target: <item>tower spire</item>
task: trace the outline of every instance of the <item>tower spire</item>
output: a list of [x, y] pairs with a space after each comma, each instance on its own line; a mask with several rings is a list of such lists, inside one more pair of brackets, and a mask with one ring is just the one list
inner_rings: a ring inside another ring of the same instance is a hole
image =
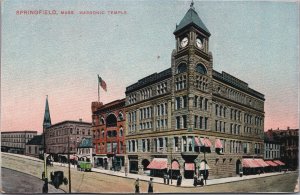
[[48, 99], [48, 95], [46, 95], [46, 101], [45, 110], [44, 117], [43, 126], [43, 130], [44, 132], [46, 128], [50, 126], [51, 126], [51, 120], [49, 106]]
[[190, 8], [194, 9], [194, 5], [193, 7], [194, 3], [193, 0], [192, 0], [190, 6]]

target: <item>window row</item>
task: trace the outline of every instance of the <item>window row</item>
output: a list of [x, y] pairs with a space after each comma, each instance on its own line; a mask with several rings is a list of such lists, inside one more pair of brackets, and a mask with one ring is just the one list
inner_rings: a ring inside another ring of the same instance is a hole
[[131, 123], [131, 122], [135, 122], [136, 120], [137, 111], [131, 111], [133, 112], [128, 112], [128, 116], [127, 119], [128, 117], [128, 122]]
[[239, 135], [241, 132], [241, 125], [231, 123], [230, 126], [230, 134], [235, 134]]
[[176, 129], [182, 129], [187, 128], [187, 116], [185, 115], [181, 115], [183, 116], [176, 116]]
[[140, 99], [143, 100], [150, 98], [152, 95], [152, 89], [150, 88], [147, 88], [140, 90]]
[[204, 130], [208, 129], [208, 117], [199, 116], [195, 115], [194, 118], [194, 128], [199, 129], [206, 129]]
[[128, 96], [128, 103], [131, 104], [136, 102], [137, 101], [136, 94], [132, 94]]
[[175, 100], [175, 110], [181, 109], [182, 108], [186, 108], [187, 106], [187, 97], [186, 95], [184, 96], [176, 97]]
[[203, 91], [207, 91], [208, 89], [208, 79], [204, 77], [200, 76], [197, 75], [195, 80], [196, 80], [195, 84], [196, 88]]
[[156, 88], [157, 95], [163, 94], [167, 92], [167, 82], [163, 82], [163, 83], [158, 84]]
[[163, 103], [156, 105], [156, 116], [161, 116], [169, 114], [168, 113], [168, 108], [167, 103]]
[[175, 79], [175, 91], [181, 90], [186, 88], [187, 86], [187, 79], [186, 75], [182, 75], [178, 77]]
[[152, 117], [152, 107], [147, 107], [139, 109], [140, 117], [139, 118], [140, 120], [147, 119]]
[[241, 118], [242, 114], [241, 116], [241, 111], [240, 111], [236, 109], [231, 108], [230, 111], [230, 119], [233, 120], [237, 121], [241, 121]]
[[199, 108], [202, 110], [203, 109], [207, 111], [208, 109], [208, 99], [200, 96], [199, 98], [196, 94], [194, 97], [194, 107]]
[[226, 122], [215, 120], [215, 131], [224, 132], [225, 133], [226, 126]]
[[149, 129], [153, 128], [152, 127], [152, 122], [150, 121], [151, 122], [146, 122], [140, 123], [140, 130]]
[[224, 117], [225, 119], [226, 115], [227, 109], [224, 105], [224, 107], [221, 105], [215, 104], [215, 115], [219, 117]]

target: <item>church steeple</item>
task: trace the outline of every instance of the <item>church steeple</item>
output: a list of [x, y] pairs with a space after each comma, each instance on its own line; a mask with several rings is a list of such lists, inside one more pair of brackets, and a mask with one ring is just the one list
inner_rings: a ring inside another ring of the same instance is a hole
[[48, 100], [48, 95], [46, 99], [45, 111], [44, 116], [43, 126], [43, 130], [44, 132], [46, 128], [50, 126], [51, 126], [51, 120], [49, 107]]

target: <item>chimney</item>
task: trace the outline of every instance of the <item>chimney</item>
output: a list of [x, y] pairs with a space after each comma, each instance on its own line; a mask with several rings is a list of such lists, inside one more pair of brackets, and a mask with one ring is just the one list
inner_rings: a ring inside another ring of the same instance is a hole
[[79, 118], [79, 122], [82, 122], [82, 118]]
[[291, 128], [288, 126], [287, 129], [288, 130]]

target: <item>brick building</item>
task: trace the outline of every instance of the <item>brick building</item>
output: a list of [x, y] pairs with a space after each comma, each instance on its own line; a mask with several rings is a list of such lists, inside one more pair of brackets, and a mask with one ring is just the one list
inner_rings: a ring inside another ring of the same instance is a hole
[[92, 137], [91, 127], [91, 123], [85, 122], [84, 123], [81, 119], [78, 121], [63, 121], [52, 125], [46, 128], [45, 132], [46, 142], [46, 152], [47, 154], [51, 154], [55, 159], [54, 158], [55, 162], [60, 155], [65, 161], [68, 151], [68, 141], [69, 143], [69, 150], [71, 154], [75, 154], [71, 157], [73, 158], [77, 152], [77, 147], [79, 143], [83, 137], [90, 138]]
[[3, 152], [7, 152], [21, 154], [25, 154], [26, 147], [25, 146], [27, 142], [37, 135], [37, 131], [30, 131], [24, 130], [26, 131], [7, 131], [1, 132], [1, 151]]
[[161, 72], [152, 74], [127, 87], [126, 92], [126, 150], [129, 172], [142, 174], [150, 169], [152, 175], [161, 175], [167, 172], [173, 176], [180, 173], [186, 178], [192, 178], [194, 174], [209, 169], [210, 178], [216, 178], [234, 176], [243, 170], [241, 165], [250, 166], [242, 160], [262, 159], [263, 155], [264, 121], [264, 95], [249, 87], [247, 83], [227, 73], [213, 70], [213, 57], [209, 49], [209, 38], [211, 34], [199, 17], [192, 4], [191, 7], [174, 31], [176, 46], [171, 55], [171, 67]]
[[125, 145], [124, 141], [125, 125], [125, 112], [124, 108], [125, 104], [125, 99], [121, 99], [108, 103], [104, 105], [100, 102], [92, 102], [92, 121], [93, 141], [95, 152], [95, 166], [102, 167], [108, 169], [114, 169], [116, 166], [124, 168], [124, 159], [125, 151], [124, 149]]
[[264, 141], [264, 159], [275, 160], [275, 159], [279, 159], [281, 158], [281, 154], [280, 150], [281, 146], [281, 142], [280, 141], [275, 139], [277, 137], [274, 132], [269, 130], [270, 131], [265, 132]]
[[290, 129], [289, 127], [286, 129], [278, 129], [274, 130], [272, 129], [267, 131], [272, 133], [274, 138], [274, 140], [278, 141], [280, 144], [280, 152], [281, 150], [280, 156], [280, 160], [285, 163], [287, 168], [294, 170], [298, 168], [299, 158], [298, 159], [299, 149], [299, 129]]

